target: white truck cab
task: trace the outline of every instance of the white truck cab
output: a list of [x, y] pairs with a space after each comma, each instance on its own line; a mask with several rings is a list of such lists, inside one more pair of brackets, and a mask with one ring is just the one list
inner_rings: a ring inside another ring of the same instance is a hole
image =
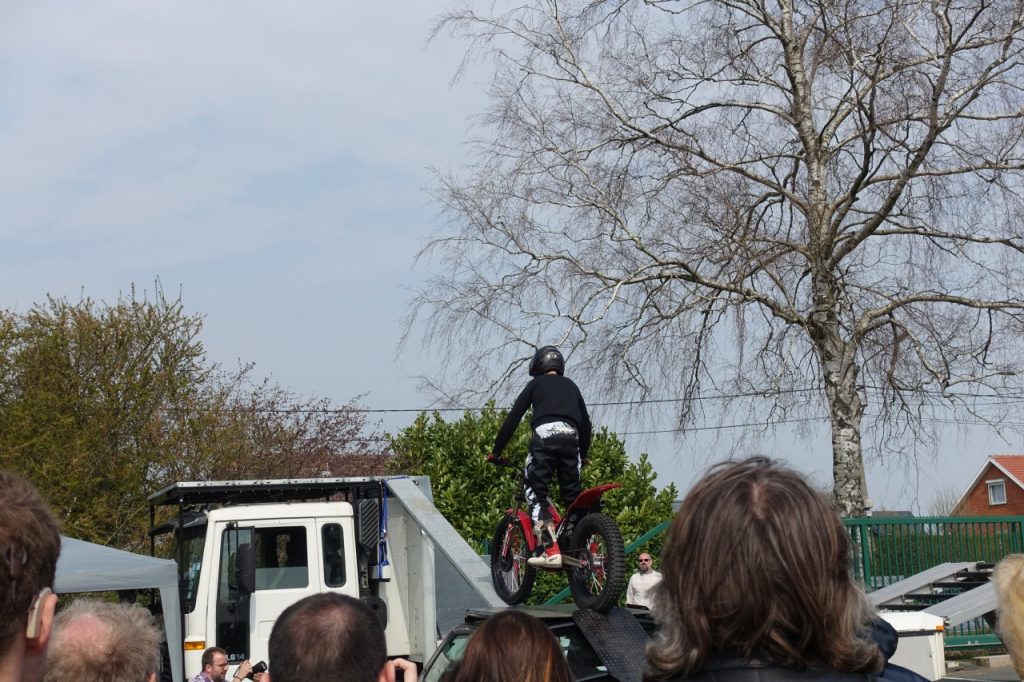
[[[267, 661], [269, 633], [282, 610], [308, 595], [332, 591], [360, 598], [370, 605], [386, 629], [388, 654], [424, 663], [434, 650], [437, 635], [434, 596], [434, 545], [406, 505], [390, 504], [387, 478], [327, 478], [317, 479], [175, 483], [149, 497], [153, 545], [168, 533], [173, 533], [173, 557], [178, 564], [182, 622], [184, 675], [188, 678], [200, 672], [202, 651], [216, 645], [228, 651], [229, 678], [242, 660]], [[175, 516], [156, 525], [157, 516], [167, 516], [166, 506], [177, 506]], [[170, 645], [172, 657], [178, 647]]]

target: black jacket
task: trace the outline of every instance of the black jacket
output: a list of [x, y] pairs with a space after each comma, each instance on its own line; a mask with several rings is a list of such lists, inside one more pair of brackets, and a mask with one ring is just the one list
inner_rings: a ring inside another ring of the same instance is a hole
[[674, 681], [697, 682], [929, 682], [926, 678], [899, 666], [888, 664], [881, 673], [844, 673], [826, 668], [813, 668], [802, 671], [740, 658], [713, 658], [700, 672], [688, 677], [669, 678]]
[[543, 424], [558, 421], [565, 421], [576, 427], [577, 431], [581, 458], [585, 460], [590, 446], [592, 426], [586, 406], [578, 387], [569, 378], [555, 374], [545, 374], [533, 378], [519, 395], [498, 432], [493, 449], [495, 455], [500, 456], [526, 411], [532, 407], [531, 427], [535, 428]]
[[889, 665], [880, 673], [846, 673], [828, 669], [811, 669], [799, 671], [781, 666], [739, 659], [712, 659], [702, 671], [688, 677], [679, 677], [670, 679], [688, 682], [929, 682], [924, 678], [902, 667]]

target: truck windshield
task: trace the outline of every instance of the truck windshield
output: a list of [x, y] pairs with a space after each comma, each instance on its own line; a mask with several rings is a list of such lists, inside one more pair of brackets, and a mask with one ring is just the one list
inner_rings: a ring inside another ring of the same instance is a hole
[[191, 613], [195, 607], [197, 591], [203, 556], [206, 526], [179, 530], [176, 538], [175, 557], [177, 561], [179, 580], [179, 588], [183, 613]]

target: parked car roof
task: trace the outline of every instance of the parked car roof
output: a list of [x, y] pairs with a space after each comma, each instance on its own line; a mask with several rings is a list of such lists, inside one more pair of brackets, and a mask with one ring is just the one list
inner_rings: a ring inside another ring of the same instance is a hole
[[[465, 622], [453, 628], [443, 640], [424, 668], [420, 677], [421, 682], [437, 682], [452, 665], [461, 659], [470, 635], [486, 619], [509, 608], [514, 608], [541, 619], [558, 639], [568, 662], [574, 678], [578, 682], [601, 682], [617, 680], [627, 682], [623, 677], [615, 677], [608, 669], [616, 667], [611, 658], [623, 652], [610, 652], [606, 649], [607, 640], [581, 626], [575, 605], [564, 605], [471, 609], [466, 613]], [[637, 622], [648, 637], [657, 628], [649, 611], [644, 609], [622, 608], [619, 612], [628, 614]], [[628, 654], [637, 654], [637, 642], [626, 639], [621, 642], [624, 650], [628, 647]], [[635, 669], [635, 679], [639, 680], [642, 670]]]

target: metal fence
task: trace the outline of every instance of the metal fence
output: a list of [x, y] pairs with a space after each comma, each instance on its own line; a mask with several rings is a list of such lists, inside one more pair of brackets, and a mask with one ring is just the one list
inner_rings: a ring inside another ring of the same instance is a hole
[[[995, 516], [991, 517], [969, 517], [869, 518], [843, 519], [853, 542], [853, 572], [869, 591], [891, 584], [944, 562], [970, 561], [995, 563], [1008, 554], [1024, 552], [1024, 516]], [[999, 645], [1000, 641], [983, 619], [977, 619], [946, 630], [945, 641], [946, 648], [981, 647]], [[667, 520], [627, 547], [629, 552], [652, 536], [664, 532], [668, 525]], [[556, 603], [567, 598], [569, 593], [567, 588], [546, 603]]]
[[[869, 591], [891, 584], [943, 562], [964, 561], [996, 562], [1009, 553], [1024, 552], [1024, 517], [1019, 516], [991, 517], [860, 518], [843, 520], [853, 540], [853, 571]], [[1000, 643], [985, 621], [978, 619], [947, 630], [945, 639], [946, 647], [989, 646]]]

